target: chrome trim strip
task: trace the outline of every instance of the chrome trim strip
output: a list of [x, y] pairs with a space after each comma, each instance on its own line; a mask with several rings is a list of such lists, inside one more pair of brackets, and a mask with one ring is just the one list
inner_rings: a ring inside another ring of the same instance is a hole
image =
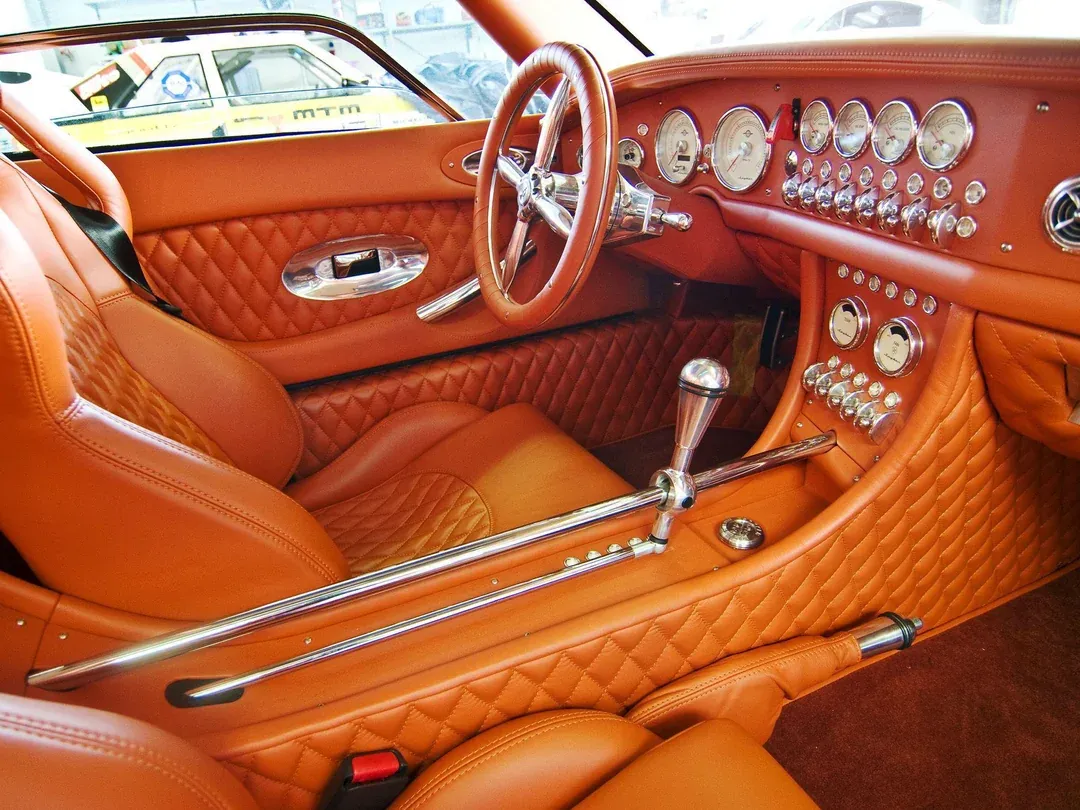
[[412, 618], [381, 627], [287, 660], [255, 669], [240, 675], [211, 682], [186, 693], [191, 701], [205, 700], [368, 647], [382, 641], [401, 636], [541, 589], [631, 560], [659, 552], [660, 544], [647, 540], [585, 561], [568, 561], [561, 569]]
[[318, 14], [277, 12], [263, 14], [221, 15], [97, 24], [5, 35], [0, 36], [0, 53], [90, 44], [121, 40], [154, 38], [163, 36], [262, 31], [269, 29], [320, 33], [338, 37], [354, 45], [401, 82], [430, 106], [451, 121], [464, 121], [464, 116], [419, 80], [392, 56], [359, 30], [339, 20]]
[[[515, 147], [507, 147], [507, 154], [518, 166], [524, 172], [532, 163], [535, 158], [534, 150]], [[476, 150], [461, 160], [461, 169], [470, 174], [478, 176], [480, 164], [482, 157], [482, 150]]]
[[[72, 689], [118, 673], [228, 641], [301, 616], [516, 549], [660, 503], [665, 498], [665, 490], [654, 486], [465, 544], [278, 601], [191, 628], [164, 635], [72, 663], [28, 673], [26, 685], [57, 692]], [[767, 469], [826, 452], [836, 445], [836, 432], [830, 432], [744, 458], [693, 476], [697, 490], [708, 489]]]
[[[416, 313], [418, 318], [423, 321], [429, 323], [436, 321], [457, 309], [480, 295], [480, 284], [478, 276], [474, 275], [463, 283], [435, 298], [418, 306]], [[536, 253], [536, 244], [531, 240], [527, 240], [523, 247], [519, 261], [519, 266], [529, 260]], [[500, 264], [505, 267], [505, 259]]]
[[[414, 280], [423, 272], [430, 257], [424, 243], [410, 236], [387, 234], [372, 234], [329, 241], [303, 249], [292, 256], [282, 271], [282, 283], [286, 290], [297, 297], [321, 301], [360, 298], [393, 290]], [[357, 261], [367, 261], [378, 267], [377, 271], [353, 276], [337, 277], [338, 269], [346, 270]]]

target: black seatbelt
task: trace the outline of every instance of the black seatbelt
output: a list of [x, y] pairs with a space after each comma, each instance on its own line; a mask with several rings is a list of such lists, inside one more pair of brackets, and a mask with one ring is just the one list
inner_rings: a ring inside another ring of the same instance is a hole
[[142, 289], [152, 298], [152, 303], [163, 311], [174, 316], [180, 316], [181, 309], [157, 295], [150, 287], [133, 244], [122, 226], [106, 213], [73, 204], [54, 192], [51, 192], [69, 214], [75, 223], [94, 244], [115, 269], [130, 282]]

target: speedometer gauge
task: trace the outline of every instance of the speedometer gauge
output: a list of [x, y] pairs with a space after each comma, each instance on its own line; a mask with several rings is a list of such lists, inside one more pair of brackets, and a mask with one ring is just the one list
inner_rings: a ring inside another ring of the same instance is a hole
[[827, 147], [833, 124], [831, 111], [826, 103], [820, 98], [811, 102], [805, 109], [801, 116], [799, 126], [799, 135], [802, 146], [812, 154], [818, 154]]
[[929, 168], [936, 171], [945, 171], [956, 165], [968, 150], [974, 135], [973, 126], [970, 114], [963, 104], [955, 100], [945, 100], [936, 104], [927, 111], [918, 134], [917, 147], [920, 160]]
[[834, 146], [837, 152], [844, 158], [851, 159], [857, 158], [865, 149], [867, 145], [871, 126], [871, 120], [869, 110], [863, 102], [858, 100], [850, 100], [841, 107], [836, 118], [833, 135]]
[[699, 130], [691, 115], [687, 111], [677, 108], [668, 112], [661, 121], [657, 131], [655, 143], [655, 155], [658, 169], [664, 178], [673, 184], [683, 184], [692, 176], [699, 159], [702, 146]]
[[907, 157], [915, 143], [917, 126], [914, 112], [908, 103], [898, 100], [889, 101], [880, 111], [871, 131], [871, 144], [875, 155], [884, 163], [889, 165], [898, 163]]
[[771, 146], [768, 142], [766, 124], [759, 112], [744, 106], [737, 106], [728, 111], [720, 118], [713, 137], [712, 154], [713, 166], [717, 178], [724, 187], [736, 192], [748, 191], [758, 183], [764, 175], [771, 152]]

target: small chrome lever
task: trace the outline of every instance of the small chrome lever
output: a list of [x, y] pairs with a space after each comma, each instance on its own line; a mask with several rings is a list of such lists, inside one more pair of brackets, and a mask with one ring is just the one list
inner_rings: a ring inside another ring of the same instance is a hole
[[[420, 320], [429, 323], [436, 321], [477, 297], [480, 293], [479, 278], [475, 275], [466, 281], [436, 298], [422, 304], [417, 309], [417, 315]], [[524, 245], [519, 260], [519, 267], [534, 255], [536, 251], [535, 243], [531, 240], [527, 240]]]

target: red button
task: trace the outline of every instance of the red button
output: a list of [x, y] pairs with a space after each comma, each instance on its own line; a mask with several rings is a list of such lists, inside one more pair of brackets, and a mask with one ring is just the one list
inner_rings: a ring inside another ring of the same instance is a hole
[[373, 782], [388, 778], [395, 775], [399, 770], [401, 766], [395, 754], [389, 751], [355, 755], [352, 760], [352, 777], [351, 781], [353, 784]]

